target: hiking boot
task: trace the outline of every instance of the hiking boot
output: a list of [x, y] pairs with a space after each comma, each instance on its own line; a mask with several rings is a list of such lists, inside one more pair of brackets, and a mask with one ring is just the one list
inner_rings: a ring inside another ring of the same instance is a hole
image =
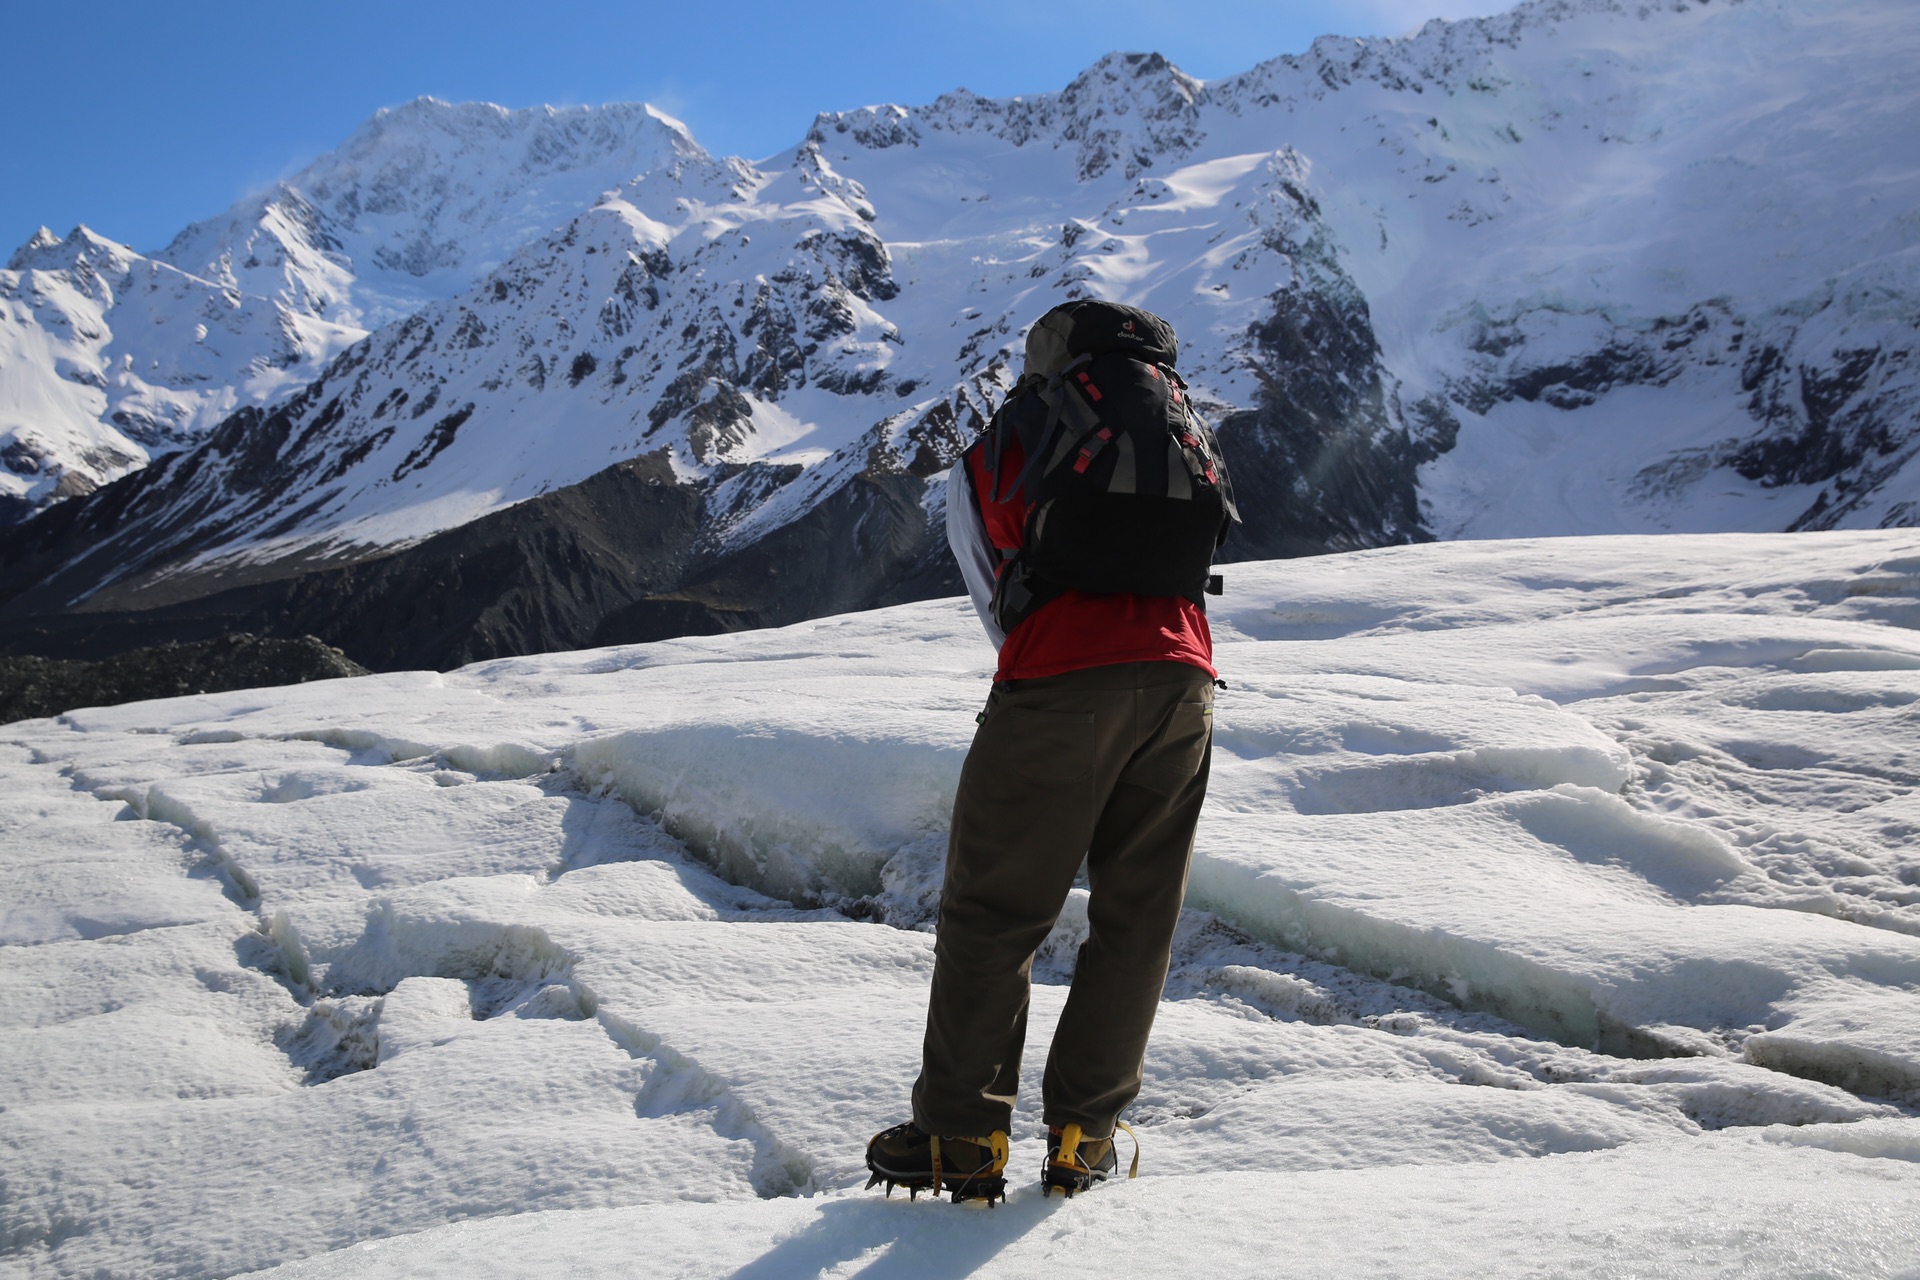
[[[1117, 1156], [1112, 1137], [1093, 1139], [1083, 1137], [1079, 1124], [1049, 1128], [1047, 1159], [1042, 1172], [1043, 1196], [1048, 1196], [1058, 1188], [1067, 1198], [1117, 1173]], [[1137, 1177], [1139, 1158], [1138, 1142], [1135, 1136], [1133, 1160], [1128, 1177]], [[1118, 1127], [1134, 1137], [1131, 1127], [1117, 1121]]]
[[1008, 1156], [1008, 1135], [1002, 1130], [985, 1137], [949, 1137], [930, 1135], [910, 1121], [885, 1130], [873, 1137], [867, 1149], [867, 1165], [871, 1173], [868, 1188], [885, 1182], [888, 1196], [897, 1184], [907, 1186], [911, 1200], [920, 1190], [930, 1189], [935, 1196], [949, 1192], [954, 1203], [969, 1199], [983, 1199], [991, 1206], [1006, 1195], [1004, 1171]]

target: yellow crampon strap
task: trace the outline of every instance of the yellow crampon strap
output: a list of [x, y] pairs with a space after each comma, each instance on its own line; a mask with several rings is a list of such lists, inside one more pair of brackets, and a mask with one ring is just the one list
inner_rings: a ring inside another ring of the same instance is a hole
[[[1086, 1167], [1078, 1160], [1077, 1150], [1084, 1137], [1081, 1127], [1075, 1123], [1070, 1123], [1062, 1127], [1060, 1140], [1053, 1162], [1055, 1166], [1079, 1172]], [[1123, 1131], [1133, 1140], [1134, 1152], [1128, 1175], [1131, 1180], [1138, 1177], [1140, 1146], [1136, 1132], [1126, 1122], [1115, 1120], [1116, 1128]]]
[[1140, 1152], [1140, 1147], [1137, 1136], [1130, 1126], [1124, 1122], [1116, 1120], [1117, 1128], [1126, 1132], [1134, 1144], [1134, 1152], [1128, 1176], [1132, 1179], [1136, 1179], [1138, 1175]]
[[[988, 1147], [990, 1158], [989, 1164], [966, 1175], [961, 1182], [983, 1175], [996, 1176], [1003, 1173], [1010, 1156], [1010, 1136], [1004, 1131], [997, 1130], [985, 1138], [970, 1138], [961, 1140]], [[941, 1160], [941, 1138], [937, 1135], [929, 1135], [932, 1178], [932, 1193], [937, 1196], [942, 1192], [943, 1178]]]
[[1076, 1162], [1077, 1149], [1083, 1137], [1081, 1126], [1076, 1123], [1068, 1123], [1062, 1128], [1060, 1141], [1053, 1160], [1055, 1166], [1078, 1171], [1080, 1166]]

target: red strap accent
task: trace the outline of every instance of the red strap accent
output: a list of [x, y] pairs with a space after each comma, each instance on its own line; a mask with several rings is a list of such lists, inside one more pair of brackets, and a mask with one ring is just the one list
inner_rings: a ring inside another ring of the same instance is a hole
[[1092, 444], [1083, 447], [1073, 467], [1076, 474], [1084, 474], [1099, 449], [1112, 439], [1112, 430], [1103, 427], [1096, 433], [1099, 444]]
[[1082, 384], [1086, 389], [1091, 401], [1098, 402], [1103, 398], [1102, 394], [1096, 386], [1092, 383], [1088, 374], [1084, 372], [1078, 372], [1077, 376]]

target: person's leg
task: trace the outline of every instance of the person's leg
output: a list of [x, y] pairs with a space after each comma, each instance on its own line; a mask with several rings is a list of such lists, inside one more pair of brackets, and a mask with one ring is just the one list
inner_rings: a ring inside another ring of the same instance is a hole
[[1009, 1128], [1025, 1037], [1032, 955], [1057, 917], [1092, 835], [1096, 806], [1097, 721], [1102, 692], [1085, 690], [1081, 672], [996, 689], [963, 768], [956, 796], [937, 936], [922, 1069], [913, 1091], [913, 1121], [926, 1132], [950, 1136], [981, 1135]]
[[1111, 1136], [1116, 1118], [1139, 1092], [1146, 1044], [1164, 986], [1172, 938], [1182, 905], [1198, 817], [1205, 797], [1210, 762], [1212, 685], [1200, 668], [1166, 671], [1168, 664], [1157, 664], [1134, 695], [1140, 743], [1120, 774], [1092, 836], [1088, 855], [1090, 932], [1078, 959], [1069, 997], [1054, 1037], [1043, 1084], [1046, 1123], [1054, 1128], [1077, 1123], [1090, 1139]]

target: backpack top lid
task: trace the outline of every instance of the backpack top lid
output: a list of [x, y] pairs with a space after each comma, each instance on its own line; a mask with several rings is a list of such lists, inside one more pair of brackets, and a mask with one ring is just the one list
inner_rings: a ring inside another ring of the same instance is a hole
[[1120, 352], [1149, 363], [1172, 366], [1177, 362], [1178, 342], [1171, 326], [1164, 319], [1142, 309], [1096, 299], [1082, 299], [1056, 306], [1030, 328], [1026, 342], [1026, 375], [1050, 378], [1060, 373], [1070, 361], [1079, 356]]

